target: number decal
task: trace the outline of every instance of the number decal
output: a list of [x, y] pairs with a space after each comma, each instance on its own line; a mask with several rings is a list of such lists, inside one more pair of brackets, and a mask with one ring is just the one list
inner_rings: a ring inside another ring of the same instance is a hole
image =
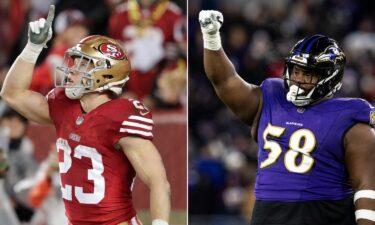
[[[101, 155], [96, 149], [87, 146], [79, 145], [74, 150], [74, 157], [81, 160], [83, 156], [91, 159], [92, 165], [93, 168], [88, 170], [87, 175], [87, 179], [93, 181], [94, 185], [94, 189], [92, 193], [86, 193], [83, 191], [83, 187], [75, 186], [74, 189], [74, 193], [78, 201], [83, 204], [96, 204], [100, 202], [104, 197], [105, 191], [105, 180], [102, 174], [104, 172], [104, 168]], [[67, 141], [67, 140], [59, 138], [57, 141], [57, 147], [58, 151], [63, 150], [64, 154], [63, 162], [59, 162], [59, 168], [61, 174], [67, 173], [72, 165], [72, 161], [71, 154], [72, 151]], [[72, 189], [73, 189], [71, 185], [65, 184], [65, 187], [61, 184], [62, 196], [63, 198], [70, 201], [72, 200]]]
[[[316, 139], [314, 135], [310, 130], [304, 129], [299, 129], [293, 133], [290, 137], [289, 142], [289, 148], [286, 152], [284, 158], [284, 163], [287, 170], [291, 172], [300, 173], [305, 173], [309, 172], [314, 164], [314, 159], [311, 155], [311, 152], [315, 149], [316, 145]], [[268, 167], [275, 163], [282, 153], [282, 149], [279, 143], [275, 142], [277, 141], [267, 139], [268, 136], [279, 138], [284, 134], [285, 128], [274, 126], [269, 123], [266, 129], [265, 129], [263, 134], [264, 144], [263, 149], [270, 150], [268, 157], [264, 161], [260, 163], [260, 168]], [[297, 164], [297, 158], [301, 153], [301, 161]]]
[[[292, 134], [290, 138], [289, 145], [290, 149], [286, 152], [285, 156], [284, 161], [286, 167], [289, 171], [299, 173], [305, 173], [309, 171], [312, 167], [314, 163], [314, 160], [310, 154], [315, 148], [316, 144], [316, 139], [314, 135], [310, 130], [304, 129], [299, 129]], [[296, 161], [299, 154], [302, 154], [302, 159], [298, 166], [296, 163]], [[301, 147], [302, 140], [304, 140], [303, 144]]]
[[[60, 174], [62, 174], [67, 173], [70, 168], [72, 164], [72, 160], [70, 155], [72, 151], [67, 141], [67, 140], [59, 138], [56, 143], [58, 153], [61, 149], [63, 152], [63, 162], [59, 162], [59, 168]], [[72, 199], [72, 186], [67, 184], [64, 186], [61, 182], [61, 185], [62, 197], [67, 200], [71, 201]]]
[[69, 145], [68, 144], [67, 140], [59, 138], [57, 141], [56, 146], [57, 144], [57, 151], [63, 150], [64, 155], [63, 156], [63, 162], [59, 162], [59, 167], [60, 173], [66, 173], [70, 168], [72, 164], [72, 161], [70, 155], [72, 151]]
[[267, 136], [269, 135], [275, 137], [281, 137], [285, 130], [286, 129], [281, 127], [273, 126], [269, 123], [263, 134], [264, 144], [264, 149], [266, 150], [270, 150], [270, 152], [267, 159], [263, 161], [260, 165], [260, 168], [264, 168], [269, 166], [276, 162], [282, 152], [282, 149], [280, 145], [275, 141], [267, 140]]
[[82, 156], [90, 158], [92, 163], [93, 169], [88, 169], [88, 180], [94, 180], [94, 193], [84, 193], [82, 187], [75, 187], [75, 194], [77, 199], [80, 203], [89, 204], [96, 204], [100, 202], [104, 198], [105, 186], [105, 180], [102, 174], [104, 171], [104, 167], [102, 161], [102, 157], [95, 148], [80, 145], [75, 148], [74, 158], [75, 157], [81, 160]]

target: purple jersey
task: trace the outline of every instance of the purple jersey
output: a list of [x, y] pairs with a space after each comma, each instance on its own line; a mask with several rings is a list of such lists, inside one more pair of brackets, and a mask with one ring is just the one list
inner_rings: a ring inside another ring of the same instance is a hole
[[346, 132], [356, 123], [374, 124], [375, 110], [369, 103], [361, 99], [347, 98], [333, 98], [305, 108], [296, 106], [286, 100], [283, 79], [267, 79], [262, 83], [261, 88], [263, 96], [263, 105], [259, 123], [257, 137], [259, 146], [258, 159], [258, 166], [255, 193], [257, 200], [296, 202], [312, 200], [337, 200], [345, 198], [352, 194], [352, 190], [348, 180], [348, 176], [345, 164], [345, 152], [343, 146], [343, 139]]

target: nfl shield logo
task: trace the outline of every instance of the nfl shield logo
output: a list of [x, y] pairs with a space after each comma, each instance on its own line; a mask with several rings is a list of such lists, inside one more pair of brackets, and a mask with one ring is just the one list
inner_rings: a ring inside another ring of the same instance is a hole
[[297, 110], [298, 113], [304, 113], [305, 112], [305, 108], [301, 107], [298, 107]]
[[78, 116], [76, 120], [76, 125], [81, 125], [83, 123], [84, 119], [82, 116]]

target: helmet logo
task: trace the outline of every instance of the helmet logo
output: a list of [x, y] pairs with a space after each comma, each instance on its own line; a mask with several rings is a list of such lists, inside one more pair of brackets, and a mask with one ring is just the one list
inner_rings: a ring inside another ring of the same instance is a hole
[[336, 60], [341, 60], [345, 57], [344, 56], [343, 52], [336, 47], [332, 46], [331, 46], [327, 49], [321, 54], [317, 57], [317, 62], [325, 62], [330, 61], [334, 63], [336, 63]]
[[99, 51], [104, 55], [110, 58], [117, 60], [121, 60], [125, 58], [125, 54], [120, 47], [111, 43], [105, 43], [100, 45], [99, 46]]

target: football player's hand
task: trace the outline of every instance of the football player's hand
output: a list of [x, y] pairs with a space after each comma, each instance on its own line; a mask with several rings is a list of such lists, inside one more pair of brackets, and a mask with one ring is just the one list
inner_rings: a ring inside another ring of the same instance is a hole
[[201, 10], [199, 14], [199, 21], [201, 28], [202, 33], [211, 35], [216, 34], [218, 33], [221, 26], [223, 22], [223, 16], [221, 12], [213, 10]]
[[48, 14], [47, 19], [42, 18], [38, 20], [29, 23], [28, 36], [30, 42], [36, 45], [41, 45], [46, 48], [46, 43], [51, 39], [52, 35], [52, 28], [51, 28], [54, 17], [55, 11], [55, 7], [54, 5], [50, 5]]

